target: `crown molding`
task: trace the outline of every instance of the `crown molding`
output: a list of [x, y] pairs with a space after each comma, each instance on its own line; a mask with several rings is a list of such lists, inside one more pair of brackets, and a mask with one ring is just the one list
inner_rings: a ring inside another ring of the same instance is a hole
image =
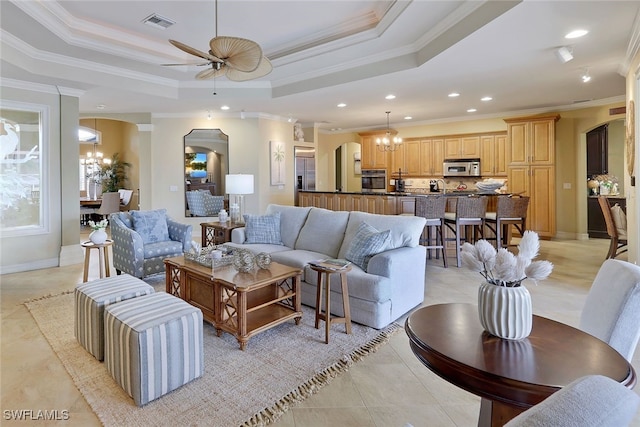
[[82, 96], [85, 92], [84, 90], [59, 86], [36, 83], [30, 82], [7, 78], [2, 78], [0, 79], [2, 87], [8, 87], [16, 89], [32, 91], [51, 94], [78, 97]]
[[640, 10], [638, 10], [634, 20], [633, 28], [631, 33], [624, 61], [619, 65], [618, 73], [625, 77], [626, 77], [630, 70], [631, 65], [636, 57], [640, 52]]

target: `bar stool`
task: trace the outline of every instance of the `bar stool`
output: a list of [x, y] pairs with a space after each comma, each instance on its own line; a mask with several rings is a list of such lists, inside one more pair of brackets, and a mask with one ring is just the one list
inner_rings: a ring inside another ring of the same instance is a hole
[[[315, 328], [318, 329], [320, 320], [325, 320], [325, 343], [329, 344], [329, 337], [331, 324], [336, 323], [345, 323], [346, 334], [351, 334], [351, 321], [349, 299], [347, 280], [346, 274], [353, 268], [350, 265], [339, 270], [330, 269], [315, 265], [310, 265], [310, 268], [318, 273], [317, 278], [316, 309], [315, 307]], [[333, 273], [340, 274], [342, 298], [343, 305], [344, 317], [331, 317], [330, 300], [331, 289], [330, 284], [330, 275]], [[323, 275], [324, 277], [324, 290], [325, 310], [323, 314], [321, 306], [322, 305]]]
[[[485, 222], [488, 228], [495, 234], [496, 248], [499, 249], [503, 246], [509, 246], [510, 238], [510, 225], [514, 225], [520, 234], [522, 235], [526, 229], [526, 219], [528, 206], [530, 198], [527, 196], [499, 196], [497, 203], [496, 212], [487, 212], [485, 215]], [[488, 237], [487, 240], [493, 240]]]
[[456, 244], [456, 250], [457, 266], [461, 267], [461, 257], [460, 255], [461, 249], [462, 232], [464, 228], [464, 240], [470, 242], [474, 241], [478, 231], [482, 234], [485, 223], [485, 216], [488, 199], [486, 196], [461, 196], [456, 198], [456, 212], [445, 212], [445, 224], [454, 234], [456, 238], [449, 238], [444, 240], [455, 240]]
[[[441, 195], [436, 196], [415, 196], [415, 215], [426, 219], [426, 223], [424, 229], [420, 238], [419, 243], [428, 249], [428, 258], [431, 259], [433, 249], [439, 249], [442, 251], [443, 263], [446, 269], [448, 266], [444, 236], [444, 222], [446, 207], [446, 197]], [[437, 250], [436, 250], [436, 258], [440, 258]]]

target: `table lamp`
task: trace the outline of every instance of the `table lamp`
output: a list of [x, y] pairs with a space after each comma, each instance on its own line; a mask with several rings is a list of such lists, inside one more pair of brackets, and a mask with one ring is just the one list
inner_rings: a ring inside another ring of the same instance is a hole
[[250, 174], [230, 174], [225, 176], [225, 184], [226, 192], [230, 195], [235, 195], [235, 202], [230, 205], [230, 218], [232, 222], [239, 223], [243, 223], [244, 221], [243, 214], [244, 216], [244, 194], [253, 194], [254, 190], [254, 176]]

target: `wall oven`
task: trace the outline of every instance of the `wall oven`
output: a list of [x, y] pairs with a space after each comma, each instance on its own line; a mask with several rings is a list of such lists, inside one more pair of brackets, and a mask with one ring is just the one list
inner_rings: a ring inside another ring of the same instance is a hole
[[362, 172], [361, 183], [362, 181], [362, 192], [387, 192], [387, 187], [386, 170], [382, 169], [363, 169]]

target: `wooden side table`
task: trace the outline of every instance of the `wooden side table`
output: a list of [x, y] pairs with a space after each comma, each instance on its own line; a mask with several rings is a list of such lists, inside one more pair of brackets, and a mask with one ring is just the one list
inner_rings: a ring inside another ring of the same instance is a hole
[[239, 224], [229, 221], [225, 222], [209, 222], [201, 223], [201, 239], [202, 247], [206, 247], [212, 245], [218, 245], [231, 241], [231, 231], [236, 228], [244, 227], [246, 224]]
[[99, 257], [100, 278], [111, 276], [110, 275], [108, 248], [113, 244], [113, 239], [107, 239], [103, 244], [96, 244], [90, 241], [81, 242], [81, 246], [85, 249], [85, 256], [83, 278], [83, 282], [88, 282], [88, 274], [90, 262], [91, 250], [97, 248]]
[[[310, 265], [311, 269], [318, 272], [315, 314], [315, 328], [318, 329], [320, 320], [325, 320], [325, 343], [329, 344], [329, 337], [331, 324], [336, 323], [345, 323], [346, 334], [351, 334], [351, 322], [348, 287], [346, 274], [353, 268], [348, 266], [339, 270], [330, 269], [315, 265]], [[330, 275], [334, 273], [340, 274], [341, 286], [343, 305], [344, 317], [331, 317], [330, 304]], [[323, 275], [324, 277], [324, 289], [325, 311], [322, 313], [322, 300], [321, 300], [323, 285]]]

